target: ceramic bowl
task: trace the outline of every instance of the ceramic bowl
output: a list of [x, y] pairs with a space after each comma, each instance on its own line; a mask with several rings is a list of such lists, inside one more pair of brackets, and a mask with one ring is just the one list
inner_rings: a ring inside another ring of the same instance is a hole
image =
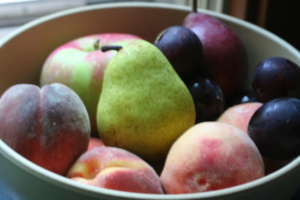
[[[23, 26], [0, 41], [0, 94], [11, 85], [18, 83], [29, 83], [38, 84], [41, 67], [50, 52], [60, 45], [75, 38], [91, 34], [105, 32], [125, 32], [138, 35], [149, 41], [153, 41], [160, 31], [169, 26], [176, 25], [181, 25], [184, 18], [191, 9], [187, 7], [166, 4], [134, 2], [136, 3], [118, 3], [97, 5], [68, 10], [50, 15], [31, 22]], [[238, 200], [263, 200], [268, 199], [277, 200], [290, 200], [300, 185], [300, 157], [296, 158], [284, 167], [260, 179], [242, 185], [215, 191], [201, 193], [174, 195], [153, 195], [123, 192], [87, 186], [68, 179], [50, 172], [32, 163], [16, 153], [0, 140], [0, 178], [7, 187], [11, 187], [23, 199], [70, 199], [74, 200], [79, 199], [112, 199], [116, 200], [135, 199], [174, 200], [178, 199], [185, 200], [191, 199], [212, 200], [227, 200], [231, 199]], [[288, 43], [268, 31], [251, 24], [225, 15], [203, 10], [198, 10], [217, 17], [235, 30], [246, 46], [249, 59], [249, 75], [244, 84], [249, 84], [255, 68], [260, 61], [270, 56], [280, 56], [288, 58], [300, 65], [300, 53]]]

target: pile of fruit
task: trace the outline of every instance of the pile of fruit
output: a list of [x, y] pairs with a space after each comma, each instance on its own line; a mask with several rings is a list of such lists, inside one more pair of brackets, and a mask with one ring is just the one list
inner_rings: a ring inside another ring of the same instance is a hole
[[42, 67], [39, 86], [30, 84], [20, 84], [12, 86], [3, 93], [0, 99], [0, 138], [13, 149], [29, 160], [46, 169], [81, 183], [98, 187], [131, 192], [165, 194], [194, 193], [222, 189], [246, 183], [260, 178], [280, 168], [300, 154], [300, 69], [294, 62], [282, 57], [267, 58], [258, 64], [252, 80], [252, 88], [242, 88], [242, 84], [247, 76], [248, 68], [247, 52], [238, 35], [221, 21], [207, 14], [199, 13], [194, 10], [183, 21], [183, 25], [168, 27], [159, 34], [154, 42], [147, 41], [139, 36], [123, 33], [102, 33], [85, 36], [69, 42], [55, 49], [49, 56]]

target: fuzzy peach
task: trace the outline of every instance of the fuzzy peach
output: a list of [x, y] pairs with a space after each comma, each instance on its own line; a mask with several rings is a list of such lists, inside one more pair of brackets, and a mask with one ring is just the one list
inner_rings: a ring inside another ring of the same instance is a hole
[[64, 175], [72, 164], [76, 161], [79, 156], [87, 150], [88, 145], [91, 132], [89, 117], [86, 108], [78, 95], [72, 90], [63, 84], [57, 83], [46, 85], [41, 88], [35, 85], [29, 84], [19, 84], [12, 86], [4, 92], [0, 100], [0, 138], [14, 150], [29, 160], [36, 164], [57, 174]]
[[81, 183], [98, 187], [117, 190], [130, 192], [162, 194], [163, 192], [159, 177], [152, 167], [139, 157], [128, 151], [116, 147], [100, 146], [101, 147], [96, 147], [85, 153], [76, 161], [67, 174], [67, 177], [73, 180]]
[[176, 141], [171, 148], [161, 175], [161, 181], [166, 193], [171, 194], [202, 192], [216, 190], [230, 187], [246, 183], [264, 176], [264, 166], [261, 155], [251, 138], [241, 130], [231, 125], [219, 122], [203, 122], [192, 127], [188, 130], [180, 137]]
[[96, 147], [104, 146], [105, 145], [101, 139], [100, 138], [92, 137], [91, 137], [89, 141], [88, 147], [87, 151], [88, 151]]
[[222, 115], [216, 120], [219, 122], [221, 122], [229, 124], [237, 127], [241, 129], [245, 132], [247, 133], [248, 131], [248, 125], [250, 120], [252, 116], [258, 108], [262, 106], [263, 104], [259, 102], [250, 102], [248, 103], [238, 104], [228, 108], [228, 109], [224, 111]]

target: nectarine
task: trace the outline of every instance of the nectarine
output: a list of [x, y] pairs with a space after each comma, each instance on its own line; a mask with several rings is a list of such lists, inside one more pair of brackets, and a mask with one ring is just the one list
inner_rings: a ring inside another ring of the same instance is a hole
[[88, 147], [87, 151], [88, 151], [96, 147], [104, 146], [104, 145], [103, 141], [99, 138], [93, 137], [91, 137], [89, 141]]
[[264, 176], [264, 166], [261, 155], [254, 143], [246, 133], [234, 126], [219, 122], [203, 122], [192, 127], [181, 136], [176, 141], [171, 148], [161, 175], [161, 180], [163, 187], [168, 194], [188, 193], [192, 193], [216, 190], [238, 185], [249, 182]]
[[160, 178], [151, 166], [139, 157], [128, 151], [117, 147], [99, 146], [101, 147], [96, 147], [82, 155], [74, 164], [67, 173], [67, 177], [78, 182], [98, 187], [123, 191], [142, 193], [151, 193], [162, 194], [163, 190], [161, 185]]
[[245, 132], [247, 133], [248, 131], [248, 125], [250, 120], [252, 116], [258, 108], [262, 106], [263, 104], [259, 102], [250, 102], [246, 103], [238, 104], [228, 108], [228, 109], [224, 111], [222, 115], [217, 119], [217, 121], [230, 124], [231, 125], [235, 126], [241, 129]]

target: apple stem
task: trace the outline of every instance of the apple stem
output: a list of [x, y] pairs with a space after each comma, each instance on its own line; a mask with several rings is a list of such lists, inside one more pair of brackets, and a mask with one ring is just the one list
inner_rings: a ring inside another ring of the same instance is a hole
[[198, 0], [193, 0], [192, 11], [193, 12], [197, 13], [198, 6], [197, 3]]
[[121, 47], [123, 46], [117, 45], [113, 45], [109, 46], [110, 45], [106, 46], [102, 46], [101, 48], [101, 51], [105, 52], [110, 50], [114, 50], [118, 51], [123, 48]]
[[100, 48], [100, 39], [97, 39], [94, 44], [94, 48], [95, 50], [99, 50]]

